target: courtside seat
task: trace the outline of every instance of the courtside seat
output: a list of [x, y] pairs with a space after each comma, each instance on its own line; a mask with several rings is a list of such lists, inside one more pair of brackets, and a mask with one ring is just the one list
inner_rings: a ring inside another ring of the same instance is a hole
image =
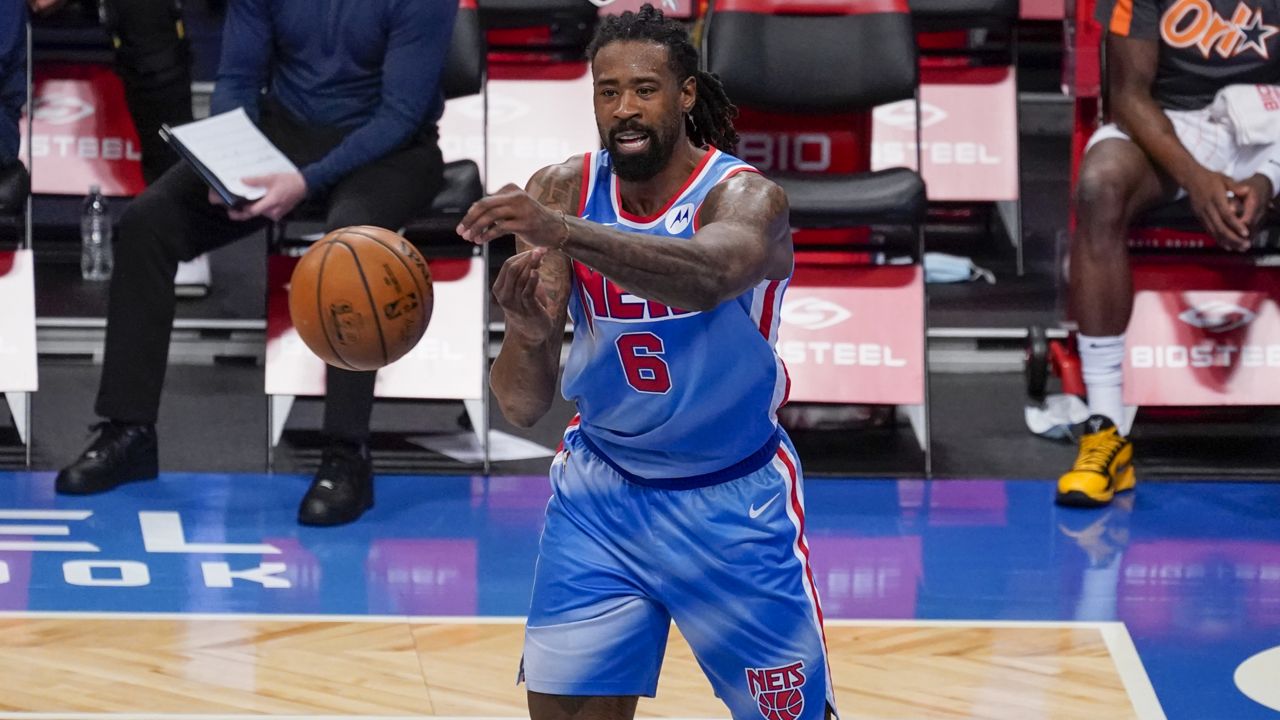
[[479, 169], [475, 162], [470, 160], [462, 160], [446, 163], [443, 168], [444, 182], [442, 189], [436, 196], [428, 213], [409, 222], [404, 229], [404, 235], [417, 245], [426, 244], [442, 235], [453, 236], [454, 230], [471, 205], [484, 196], [484, 189]]
[[1018, 19], [1019, 7], [1019, 0], [909, 0], [910, 9], [915, 20], [917, 30], [923, 32], [936, 32], [952, 30], [963, 30], [975, 28], [1005, 28], [1011, 26]]
[[487, 33], [490, 50], [497, 53], [551, 53], [555, 59], [564, 60], [580, 59], [593, 34], [598, 13], [596, 6], [585, 0], [478, 0], [482, 26]]
[[918, 221], [928, 209], [925, 185], [919, 174], [907, 168], [892, 168], [882, 171], [844, 175], [826, 175], [774, 174], [769, 177], [780, 184], [787, 193], [790, 205], [792, 224], [798, 227], [842, 227], [881, 224], [909, 225]]
[[[885, 104], [914, 98], [919, 80], [913, 23], [903, 0], [808, 0], [802, 3], [786, 0], [720, 0], [707, 25], [708, 67], [721, 78], [728, 96], [742, 108], [778, 114], [857, 116]], [[767, 172], [787, 192], [794, 227], [853, 227], [874, 224], [917, 224], [923, 220], [926, 207], [925, 183], [917, 172], [902, 167], [873, 172], [827, 173]]]

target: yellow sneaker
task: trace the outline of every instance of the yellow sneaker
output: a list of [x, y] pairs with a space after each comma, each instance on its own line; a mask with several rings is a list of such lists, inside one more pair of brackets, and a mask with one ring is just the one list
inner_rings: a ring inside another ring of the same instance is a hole
[[1081, 507], [1100, 507], [1109, 504], [1116, 493], [1133, 489], [1136, 483], [1133, 465], [1133, 445], [1123, 436], [1109, 419], [1100, 415], [1093, 415], [1085, 422], [1085, 433], [1080, 442], [1080, 450], [1072, 469], [1059, 478], [1055, 502], [1061, 505]]

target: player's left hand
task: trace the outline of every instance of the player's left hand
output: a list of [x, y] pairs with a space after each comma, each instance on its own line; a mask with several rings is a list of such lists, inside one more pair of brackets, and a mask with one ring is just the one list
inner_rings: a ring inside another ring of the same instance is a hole
[[1242, 221], [1247, 224], [1251, 231], [1256, 233], [1272, 199], [1275, 190], [1272, 186], [1269, 178], [1261, 174], [1256, 174], [1237, 184], [1233, 190], [1238, 201], [1237, 212]]
[[510, 233], [532, 246], [560, 248], [567, 239], [568, 227], [560, 214], [541, 204], [518, 186], [509, 183], [496, 193], [473, 204], [456, 229], [459, 236], [479, 246]]
[[277, 222], [291, 211], [306, 197], [307, 191], [306, 181], [301, 173], [293, 172], [241, 178], [246, 185], [266, 188], [266, 194], [248, 206], [238, 209], [228, 209], [228, 218], [237, 221], [243, 221], [259, 217], [264, 217]]

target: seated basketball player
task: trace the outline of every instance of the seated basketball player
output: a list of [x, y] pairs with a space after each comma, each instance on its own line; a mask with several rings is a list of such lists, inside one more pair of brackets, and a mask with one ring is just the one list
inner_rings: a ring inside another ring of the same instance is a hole
[[1057, 501], [1062, 504], [1091, 506], [1109, 503], [1115, 493], [1134, 488], [1133, 451], [1127, 439], [1121, 385], [1125, 333], [1133, 303], [1126, 231], [1137, 213], [1186, 195], [1197, 217], [1223, 247], [1245, 251], [1280, 183], [1280, 147], [1237, 145], [1229, 126], [1211, 121], [1208, 107], [1219, 90], [1232, 84], [1280, 83], [1280, 0], [1102, 0], [1097, 15], [1107, 30], [1109, 99], [1113, 123], [1101, 127], [1091, 139], [1080, 170], [1076, 208], [1078, 222], [1071, 249], [1070, 295], [1091, 414], [1074, 467], [1059, 479]]
[[547, 510], [524, 649], [523, 670], [532, 718], [632, 718], [638, 695], [653, 696], [670, 624], [673, 618], [734, 718], [823, 718], [832, 702], [818, 598], [808, 567], [800, 461], [774, 415], [787, 393], [787, 376], [774, 348], [779, 307], [794, 264], [787, 201], [782, 189], [727, 152], [735, 147], [734, 111], [715, 78], [698, 70], [698, 56], [681, 26], [647, 4], [639, 11], [604, 20], [591, 46], [595, 115], [604, 149], [540, 170], [523, 191], [511, 185], [472, 206], [458, 231], [477, 244], [514, 233], [521, 251], [502, 266], [493, 293], [505, 311], [506, 335], [490, 380], [502, 412], [515, 424], [528, 427], [547, 412], [555, 392], [566, 316], [572, 315], [575, 329], [562, 391], [579, 409], [550, 468], [554, 495]]
[[29, 177], [25, 167], [19, 160], [20, 133], [19, 125], [22, 108], [26, 101], [27, 88], [26, 77], [26, 6], [17, 2], [4, 2], [0, 8], [0, 213], [6, 214], [20, 211], [25, 207]]
[[[332, 0], [320, 6], [310, 0], [245, 0], [230, 4], [212, 110], [215, 114], [243, 107], [301, 171], [245, 180], [266, 190], [262, 198], [242, 208], [225, 208], [185, 162], [170, 169], [131, 203], [120, 221], [109, 304], [103, 373], [95, 410], [104, 419], [90, 448], [56, 477], [58, 493], [81, 494], [105, 491], [127, 482], [155, 478], [157, 471], [156, 421], [175, 306], [173, 283], [178, 262], [242, 238], [283, 217], [305, 200], [325, 206], [325, 230], [364, 223], [396, 229], [429, 204], [443, 180], [435, 125], [444, 105], [439, 82], [457, 9], [457, 0]], [[356, 520], [373, 502], [371, 463], [367, 446], [375, 373], [343, 371], [328, 366], [324, 430], [331, 442], [298, 513], [303, 524], [332, 525]]]

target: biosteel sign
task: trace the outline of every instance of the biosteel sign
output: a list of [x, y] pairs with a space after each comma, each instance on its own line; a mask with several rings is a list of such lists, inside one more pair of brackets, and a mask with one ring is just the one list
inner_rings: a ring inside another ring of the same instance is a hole
[[26, 123], [22, 123], [24, 154], [28, 143], [33, 157], [32, 190], [39, 194], [84, 195], [93, 184], [99, 185], [105, 194], [113, 196], [134, 196], [144, 189], [139, 140], [125, 102], [122, 83], [109, 65], [42, 63], [36, 69], [34, 110], [31, 137], [25, 137]]
[[923, 279], [919, 266], [899, 267], [841, 268], [837, 271], [799, 268], [782, 304], [777, 351], [786, 365], [791, 382], [790, 400], [800, 402], [892, 404], [912, 405], [924, 403]]
[[1126, 404], [1191, 406], [1200, 405], [1280, 405], [1280, 309], [1275, 290], [1203, 291], [1147, 290], [1136, 293], [1133, 318], [1127, 333], [1124, 388]]

